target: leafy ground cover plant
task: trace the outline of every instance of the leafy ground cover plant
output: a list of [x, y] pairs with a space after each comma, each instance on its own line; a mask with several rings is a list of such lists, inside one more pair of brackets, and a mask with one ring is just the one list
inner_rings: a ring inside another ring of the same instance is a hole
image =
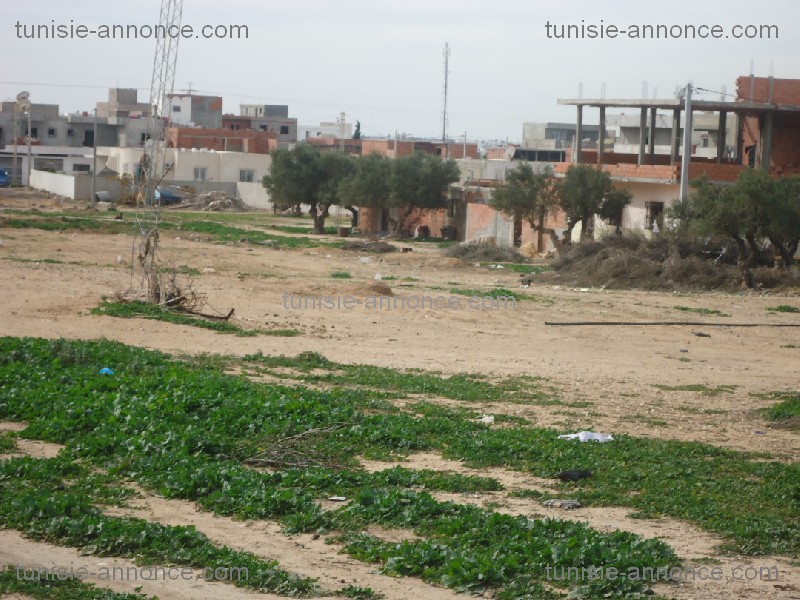
[[[394, 468], [370, 474], [358, 469], [357, 456], [401, 457], [414, 451], [433, 451], [474, 466], [506, 467], [550, 478], [563, 469], [589, 469], [595, 476], [577, 483], [553, 483], [554, 494], [567, 493], [589, 506], [629, 506], [642, 517], [668, 516], [684, 519], [724, 536], [731, 551], [747, 554], [800, 554], [799, 507], [800, 472], [797, 466], [752, 459], [761, 457], [695, 443], [616, 436], [613, 444], [577, 444], [558, 439], [559, 431], [513, 421], [497, 428], [479, 422], [474, 411], [447, 408], [422, 399], [401, 409], [387, 410], [386, 401], [365, 390], [340, 387], [322, 390], [259, 383], [114, 342], [79, 342], [0, 338], [0, 419], [29, 422], [22, 435], [67, 444], [55, 467], [24, 470], [24, 460], [4, 464], [18, 471], [0, 479], [4, 489], [0, 518], [6, 526], [47, 532], [52, 520], [70, 511], [78, 521], [57, 531], [64, 541], [84, 535], [97, 516], [91, 509], [97, 502], [122, 500], [103, 479], [61, 490], [55, 488], [85, 476], [69, 470], [85, 465], [122, 480], [129, 479], [166, 497], [189, 499], [218, 514], [280, 520], [287, 532], [335, 530], [351, 556], [380, 564], [385, 573], [416, 574], [432, 582], [470, 591], [493, 590], [508, 597], [544, 584], [544, 566], [584, 567], [601, 564], [623, 568], [679, 564], [677, 558], [664, 543], [621, 533], [599, 533], [580, 523], [506, 516], [488, 510], [435, 500], [433, 490], [497, 490], [496, 480]], [[370, 523], [414, 530], [422, 538], [394, 545], [363, 534]], [[588, 591], [598, 597], [619, 597], [644, 590], [629, 583], [603, 583]], [[322, 510], [317, 500], [336, 493], [354, 500], [338, 510]], [[293, 456], [270, 454], [277, 441], [293, 440]], [[332, 366], [318, 354], [301, 357], [310, 373], [314, 365]], [[247, 465], [266, 457], [274, 460], [269, 472]], [[116, 368], [113, 378], [97, 374], [100, 365]], [[183, 536], [183, 532], [160, 530], [164, 536]], [[45, 498], [37, 495], [42, 490], [55, 490]]]
[[242, 337], [251, 337], [259, 335], [267, 335], [283, 337], [291, 337], [299, 335], [299, 331], [293, 329], [251, 330], [244, 329], [228, 321], [212, 321], [191, 314], [169, 309], [149, 303], [139, 301], [125, 302], [109, 302], [105, 301], [91, 311], [92, 314], [125, 318], [144, 318], [158, 320], [180, 325], [188, 325], [211, 330], [221, 333], [229, 333]]

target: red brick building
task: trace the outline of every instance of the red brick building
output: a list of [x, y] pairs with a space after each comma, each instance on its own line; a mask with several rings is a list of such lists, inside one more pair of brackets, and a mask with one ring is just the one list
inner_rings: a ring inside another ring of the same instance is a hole
[[277, 134], [271, 131], [233, 130], [224, 128], [216, 129], [190, 128], [173, 127], [166, 130], [167, 147], [172, 148], [199, 149], [265, 154], [278, 147]]

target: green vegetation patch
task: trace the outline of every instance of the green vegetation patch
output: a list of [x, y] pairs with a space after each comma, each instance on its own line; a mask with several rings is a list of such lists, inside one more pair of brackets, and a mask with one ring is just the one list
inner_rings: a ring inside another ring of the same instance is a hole
[[352, 277], [350, 273], [345, 271], [336, 271], [330, 274], [331, 277], [337, 279], [351, 279]]
[[796, 307], [791, 305], [777, 305], [779, 306], [770, 307], [766, 310], [773, 312], [796, 313], [800, 313], [800, 307]]
[[517, 273], [526, 274], [539, 274], [553, 270], [550, 265], [532, 265], [528, 264], [503, 262], [500, 263], [486, 262], [485, 261], [480, 263], [481, 266], [490, 267], [490, 266], [500, 264], [503, 268]]
[[489, 290], [467, 289], [453, 288], [449, 290], [451, 294], [463, 295], [473, 298], [491, 298], [500, 302], [531, 301], [549, 304], [554, 303], [551, 299], [523, 293], [517, 292], [503, 288], [496, 288]]
[[13, 437], [7, 432], [0, 432], [0, 453], [10, 453], [16, 451], [16, 443]]
[[736, 390], [736, 385], [721, 385], [713, 387], [706, 386], [705, 384], [689, 384], [672, 386], [660, 384], [653, 384], [653, 387], [663, 391], [684, 391], [701, 393], [706, 396], [714, 397], [723, 393], [731, 393]]
[[673, 309], [685, 312], [690, 312], [710, 316], [729, 317], [732, 315], [714, 309], [700, 308], [695, 308], [683, 306], [673, 306]]
[[[497, 382], [486, 381], [483, 376], [471, 374], [458, 374], [446, 376], [409, 370], [399, 370], [370, 365], [337, 363], [315, 352], [304, 352], [295, 357], [279, 356], [267, 356], [260, 353], [244, 356], [243, 360], [252, 366], [275, 377], [309, 383], [322, 383], [340, 386], [358, 386], [382, 390], [399, 394], [423, 394], [429, 396], [438, 396], [468, 402], [502, 401], [520, 403], [539, 403], [551, 399], [555, 388], [543, 386], [545, 379], [537, 377], [525, 376], [509, 377]], [[295, 372], [286, 372], [287, 367]]]
[[[334, 532], [351, 556], [376, 564], [387, 574], [416, 575], [432, 583], [470, 592], [491, 591], [510, 599], [545, 583], [544, 567], [651, 567], [679, 565], [679, 561], [666, 544], [622, 532], [600, 533], [579, 522], [507, 516], [482, 508], [435, 500], [432, 490], [483, 492], [500, 488], [497, 480], [392, 467], [372, 474], [359, 469], [357, 456], [383, 456], [394, 460], [415, 452], [433, 452], [475, 467], [502, 467], [552, 479], [554, 495], [578, 498], [586, 506], [627, 506], [643, 517], [667, 516], [692, 522], [725, 538], [729, 550], [748, 555], [779, 554], [800, 557], [800, 466], [752, 460], [752, 455], [698, 443], [618, 436], [609, 444], [587, 444], [557, 439], [562, 432], [511, 420], [500, 427], [479, 422], [475, 411], [448, 408], [422, 400], [393, 411], [368, 391], [346, 386], [323, 390], [258, 383], [207, 368], [207, 357], [192, 365], [157, 353], [106, 341], [97, 342], [0, 338], [0, 419], [28, 422], [24, 436], [66, 444], [59, 458], [50, 460], [16, 459], [0, 463], [0, 524], [99, 552], [143, 556], [143, 560], [235, 564], [252, 558], [228, 555], [189, 528], [167, 528], [131, 519], [111, 519], [95, 511], [96, 499], [125, 500], [113, 490], [116, 481], [130, 480], [164, 497], [190, 500], [217, 514], [247, 519], [277, 519], [287, 532]], [[645, 590], [640, 581], [597, 581], [587, 597], [617, 597]], [[293, 359], [277, 358], [274, 363], [303, 361], [306, 375], [349, 375], [320, 355], [308, 354]], [[413, 530], [419, 538], [392, 544], [364, 533], [369, 524]], [[555, 473], [571, 469], [591, 469], [594, 477], [565, 484], [554, 479]], [[333, 511], [320, 508], [319, 499], [343, 495], [351, 502]], [[87, 481], [88, 473], [99, 469], [111, 477]], [[114, 376], [98, 375], [100, 365], [115, 369]], [[553, 582], [562, 598], [567, 583]], [[472, 376], [470, 386], [487, 382]]]
[[188, 325], [211, 330], [221, 333], [231, 333], [238, 336], [249, 337], [255, 336], [265, 332], [254, 330], [246, 330], [236, 325], [226, 321], [212, 321], [173, 310], [149, 303], [138, 301], [131, 302], [103, 302], [97, 307], [91, 310], [92, 314], [126, 318], [141, 318], [158, 320], [180, 325]]
[[[137, 593], [118, 593], [83, 582], [78, 578], [60, 579], [56, 576], [48, 576], [13, 566], [0, 570], [0, 596], [15, 594], [23, 595], [27, 598], [33, 598], [37, 600], [157, 600], [157, 598]], [[49, 565], [40, 565], [44, 569]]]
[[763, 411], [765, 418], [789, 429], [800, 430], [800, 392], [775, 392], [767, 395], [768, 398], [779, 399], [779, 402], [768, 408]]

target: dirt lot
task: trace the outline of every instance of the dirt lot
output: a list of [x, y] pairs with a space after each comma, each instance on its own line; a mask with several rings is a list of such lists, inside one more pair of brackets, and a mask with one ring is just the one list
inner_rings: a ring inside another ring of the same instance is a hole
[[[208, 296], [208, 309], [235, 310], [233, 321], [245, 327], [297, 329], [298, 337], [239, 337], [143, 319], [121, 319], [88, 314], [102, 298], [131, 287], [131, 236], [0, 228], [0, 331], [2, 335], [93, 339], [101, 337], [172, 353], [288, 354], [314, 350], [334, 361], [439, 371], [544, 377], [566, 403], [585, 402], [585, 408], [489, 403], [476, 407], [488, 414], [509, 413], [569, 432], [585, 430], [697, 441], [733, 449], [764, 452], [782, 461], [795, 462], [800, 456], [797, 433], [769, 426], [756, 411], [772, 403], [758, 394], [797, 389], [800, 363], [800, 327], [771, 327], [775, 324], [800, 324], [800, 315], [768, 312], [768, 306], [800, 304], [798, 294], [680, 294], [566, 288], [551, 280], [520, 290], [519, 274], [442, 257], [435, 244], [406, 244], [413, 252], [380, 255], [323, 248], [280, 251], [244, 243], [214, 244], [176, 232], [163, 236], [163, 256], [199, 271], [193, 285]], [[389, 598], [456, 596], [448, 590], [434, 590], [416, 580], [398, 581], [371, 573], [370, 569], [336, 553], [336, 548], [302, 538], [290, 540], [278, 534], [275, 524], [242, 524], [195, 514], [195, 508], [150, 497], [136, 513], [169, 523], [193, 523], [217, 540], [286, 562], [301, 572], [319, 577], [366, 581]], [[630, 519], [622, 509], [592, 509], [569, 513], [549, 511], [547, 515], [584, 520], [602, 529], [620, 528], [666, 539], [684, 558], [710, 557], [718, 540], [679, 521]], [[723, 564], [781, 564], [786, 571], [785, 587], [762, 583], [671, 586], [659, 592], [675, 598], [800, 598], [798, 568], [774, 556], [757, 560], [725, 558]], [[459, 308], [379, 310], [362, 305], [349, 309], [291, 308], [290, 295], [367, 297], [378, 273], [398, 298], [443, 297], [461, 300]], [[66, 560], [65, 550], [25, 540], [13, 531], [0, 532], [0, 562], [11, 564], [30, 553]], [[533, 297], [510, 306], [468, 307], [467, 297], [451, 294], [451, 288], [489, 290], [498, 285]], [[700, 321], [708, 326], [569, 326], [544, 324], [579, 321]], [[51, 199], [39, 196], [11, 198], [6, 191], [0, 198], [0, 207], [56, 206]], [[213, 591], [197, 588], [190, 597], [237, 597], [246, 593], [218, 585]], [[521, 500], [505, 505], [508, 511], [545, 514], [540, 505]], [[716, 394], [665, 389], [688, 384], [719, 388]], [[143, 591], [174, 599], [187, 592], [164, 586]], [[429, 456], [424, 458], [426, 468], [456, 469], [460, 466]], [[677, 310], [675, 306], [722, 311], [726, 316]], [[351, 273], [351, 280], [330, 277], [337, 270]], [[520, 475], [506, 472], [507, 483]], [[732, 324], [760, 324], [755, 327], [736, 327]]]

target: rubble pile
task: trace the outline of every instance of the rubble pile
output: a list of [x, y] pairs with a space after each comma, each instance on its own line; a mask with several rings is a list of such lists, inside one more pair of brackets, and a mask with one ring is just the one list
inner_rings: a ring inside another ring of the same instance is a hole
[[182, 207], [197, 210], [212, 212], [245, 212], [250, 209], [241, 199], [237, 199], [222, 191], [210, 191], [199, 194], [192, 198], [183, 200]]

